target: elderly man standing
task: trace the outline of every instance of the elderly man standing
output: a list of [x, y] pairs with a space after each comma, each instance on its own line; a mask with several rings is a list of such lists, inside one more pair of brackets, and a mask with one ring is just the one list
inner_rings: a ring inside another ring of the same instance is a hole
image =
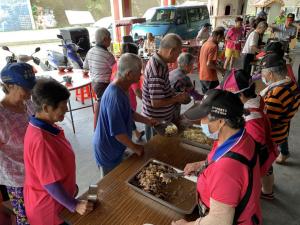
[[217, 71], [221, 73], [225, 70], [221, 67], [217, 65], [218, 49], [218, 45], [224, 38], [224, 30], [219, 28], [213, 31], [211, 37], [205, 42], [201, 48], [200, 52], [199, 63], [199, 77], [202, 90], [202, 92], [204, 95], [207, 91], [216, 87], [220, 84], [219, 83], [217, 75]]
[[[112, 67], [116, 62], [113, 54], [108, 51], [108, 47], [110, 46], [111, 42], [111, 36], [109, 31], [105, 28], [100, 28], [96, 31], [95, 36], [96, 46], [90, 49], [88, 52], [83, 65], [83, 68], [89, 70], [93, 89], [95, 92], [99, 102], [101, 101], [101, 98], [105, 90], [109, 85], [112, 72]], [[98, 115], [99, 107], [100, 103], [95, 103], [95, 115]], [[96, 121], [94, 125], [96, 125]]]
[[290, 122], [293, 117], [297, 111], [299, 107], [300, 103], [300, 94], [299, 90], [297, 86], [288, 76], [285, 61], [282, 57], [278, 55], [273, 53], [265, 56], [262, 62], [263, 69], [262, 70], [262, 80], [268, 86], [261, 92], [261, 96], [264, 97], [264, 100], [267, 114], [270, 120], [271, 124], [271, 132], [272, 138], [275, 143], [279, 145], [280, 154], [276, 160], [277, 163], [284, 163], [289, 156], [288, 139], [290, 126]]
[[251, 71], [251, 64], [250, 64], [254, 59], [256, 54], [260, 51], [259, 44], [260, 35], [263, 35], [267, 28], [268, 28], [268, 25], [264, 20], [257, 25], [256, 29], [251, 32], [248, 37], [242, 51], [242, 60], [243, 68], [247, 75], [250, 75]]
[[151, 126], [156, 124], [156, 120], [145, 117], [133, 111], [131, 108], [128, 96], [128, 88], [134, 83], [139, 82], [141, 74], [142, 65], [142, 61], [136, 54], [126, 53], [121, 56], [118, 65], [117, 77], [114, 80], [108, 87], [102, 97], [100, 109], [98, 117], [99, 122], [96, 127], [95, 133], [93, 138], [94, 152], [97, 164], [103, 175], [107, 174], [119, 164], [120, 164], [123, 158], [123, 154], [126, 148], [130, 148], [133, 152], [139, 156], [143, 154], [144, 150], [143, 146], [132, 142], [132, 121], [134, 120]]
[[[142, 112], [145, 116], [157, 119], [161, 121], [171, 121], [175, 119], [176, 107], [177, 104], [181, 104], [185, 102], [189, 99], [189, 95], [185, 92], [180, 93], [176, 95], [172, 88], [170, 84], [169, 76], [169, 72], [167, 63], [174, 63], [177, 59], [181, 51], [182, 47], [182, 43], [181, 39], [178, 35], [174, 34], [167, 34], [161, 41], [159, 51], [151, 57], [146, 66], [144, 74], [144, 79], [142, 91]], [[146, 126], [146, 139], [149, 140], [154, 134], [153, 128]]]
[[291, 41], [291, 40], [295, 38], [297, 34], [297, 27], [294, 25], [293, 24], [295, 17], [295, 15], [291, 13], [289, 13], [286, 18], [285, 23], [277, 25], [278, 26], [272, 26], [273, 32], [275, 32], [277, 38], [284, 43], [284, 48], [287, 53], [289, 49], [289, 44]]

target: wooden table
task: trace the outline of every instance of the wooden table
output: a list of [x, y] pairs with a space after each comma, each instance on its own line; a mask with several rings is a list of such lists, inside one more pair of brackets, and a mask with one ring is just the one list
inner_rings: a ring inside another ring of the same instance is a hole
[[[68, 89], [70, 91], [71, 91], [88, 86], [89, 86], [90, 93], [91, 99], [91, 104], [73, 109], [71, 106], [70, 98], [68, 102], [68, 103], [71, 119], [73, 131], [75, 134], [75, 128], [73, 116], [72, 112], [81, 109], [83, 109], [91, 106], [94, 113], [94, 109], [93, 104], [94, 106], [91, 82], [91, 79], [88, 77], [90, 76], [84, 77], [81, 69], [74, 69], [70, 72], [59, 72], [58, 70], [46, 71], [41, 72], [36, 74], [36, 76], [45, 77], [50, 77], [65, 85]], [[72, 83], [67, 85], [63, 78], [64, 76], [68, 76], [72, 77]]]
[[[81, 216], [76, 213], [70, 213], [67, 209], [62, 212], [61, 217], [68, 223], [74, 225], [142, 225], [146, 223], [157, 225], [170, 225], [172, 220], [176, 220], [184, 217], [184, 216], [132, 190], [126, 183], [129, 177], [135, 173], [149, 158], [154, 158], [179, 168], [183, 169], [186, 163], [204, 160], [206, 155], [182, 146], [179, 138], [170, 138], [157, 135], [149, 142], [145, 146], [145, 154], [141, 159], [134, 155], [133, 155], [126, 160], [110, 173], [101, 180], [98, 184], [99, 189], [103, 192], [100, 204], [90, 213], [84, 216]], [[80, 198], [86, 199], [87, 192]]]

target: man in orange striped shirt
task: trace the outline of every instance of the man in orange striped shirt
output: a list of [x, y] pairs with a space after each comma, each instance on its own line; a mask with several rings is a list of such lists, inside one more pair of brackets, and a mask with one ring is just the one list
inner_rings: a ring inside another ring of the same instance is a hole
[[290, 122], [293, 117], [297, 111], [299, 107], [300, 103], [300, 94], [298, 86], [288, 77], [285, 60], [280, 56], [273, 53], [268, 55], [264, 58], [262, 63], [263, 67], [262, 72], [262, 80], [268, 86], [261, 92], [261, 96], [264, 98], [266, 111], [271, 123], [271, 133], [273, 141], [279, 145], [280, 150], [280, 154], [276, 160], [276, 162], [281, 164], [284, 163], [289, 156], [288, 141], [289, 132], [290, 126]]

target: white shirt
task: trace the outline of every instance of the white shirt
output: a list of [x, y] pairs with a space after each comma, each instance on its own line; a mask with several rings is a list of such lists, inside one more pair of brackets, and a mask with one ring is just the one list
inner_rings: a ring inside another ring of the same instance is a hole
[[255, 54], [255, 50], [254, 52], [251, 47], [254, 46], [258, 47], [259, 35], [259, 33], [254, 30], [255, 31], [252, 31], [249, 35], [242, 51], [243, 54]]

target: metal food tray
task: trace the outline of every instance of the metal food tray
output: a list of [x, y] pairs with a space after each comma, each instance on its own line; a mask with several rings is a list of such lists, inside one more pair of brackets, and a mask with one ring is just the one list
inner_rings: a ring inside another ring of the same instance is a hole
[[[158, 124], [159, 125], [154, 126], [155, 131], [159, 134], [163, 136], [175, 136], [178, 132], [178, 128], [175, 124], [171, 122], [166, 122], [164, 121]], [[175, 133], [171, 134], [167, 134], [166, 135], [165, 130], [169, 125], [173, 125], [176, 126], [177, 130]]]
[[211, 150], [212, 146], [206, 144], [202, 144], [198, 142], [194, 141], [181, 137], [181, 142], [185, 144], [191, 145], [197, 147], [207, 150]]
[[173, 210], [179, 213], [187, 215], [192, 213], [197, 204], [196, 191], [196, 186], [197, 176], [190, 176], [178, 177], [177, 179], [173, 179], [171, 183], [166, 184], [165, 190], [168, 192], [172, 192], [175, 194], [167, 197], [169, 199], [164, 200], [157, 197], [147, 192], [140, 188], [136, 176], [141, 172], [143, 168], [147, 166], [151, 163], [155, 163], [160, 164], [171, 167], [178, 172], [183, 172], [183, 171], [174, 167], [170, 165], [154, 159], [150, 159], [132, 176], [128, 179], [127, 183], [132, 189], [145, 196]]
[[200, 129], [193, 126], [190, 127], [185, 127], [185, 129], [183, 129], [182, 133], [180, 138], [182, 143], [183, 143], [197, 147], [208, 150], [211, 150], [212, 146], [207, 144], [202, 144], [196, 141], [191, 140], [184, 137], [183, 134], [184, 130], [188, 128], [196, 129]]

